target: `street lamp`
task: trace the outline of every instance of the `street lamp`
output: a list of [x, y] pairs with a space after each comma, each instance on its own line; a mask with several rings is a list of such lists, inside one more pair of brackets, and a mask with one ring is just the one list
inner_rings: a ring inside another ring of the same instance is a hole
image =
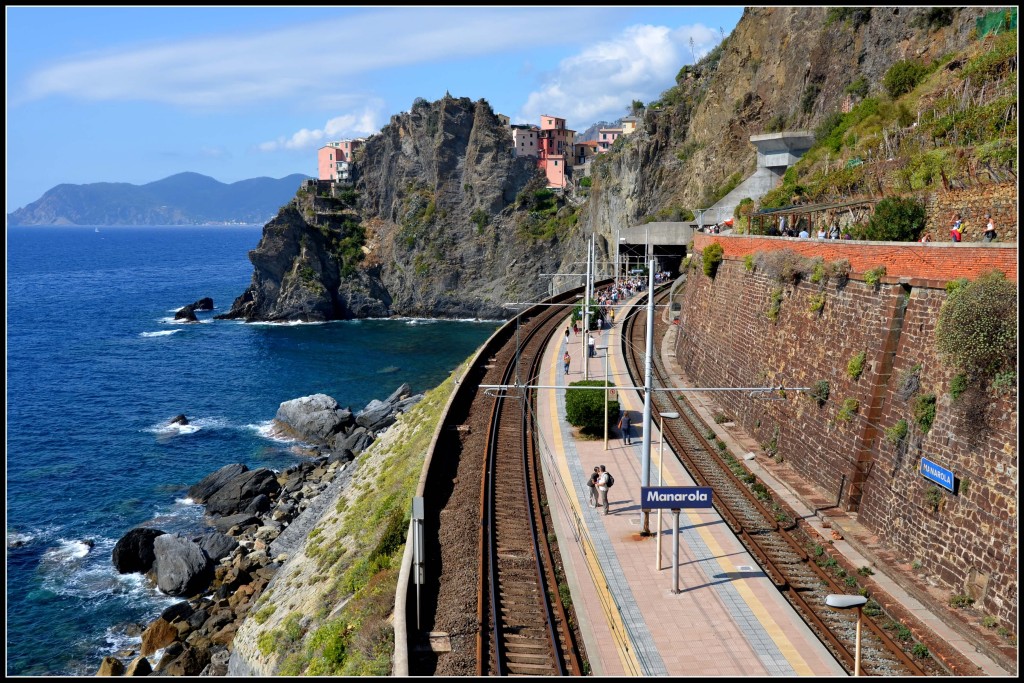
[[868, 599], [867, 597], [850, 595], [836, 594], [829, 594], [826, 598], [826, 605], [836, 609], [850, 609], [855, 608], [857, 612], [855, 656], [854, 661], [854, 676], [860, 676], [861, 642], [861, 632], [862, 610]]
[[[665, 442], [664, 423], [664, 419], [675, 419], [679, 417], [679, 412], [662, 412], [660, 415], [660, 435], [659, 458], [659, 467], [658, 486], [662, 485], [663, 462], [664, 440]], [[662, 537], [662, 509], [659, 507], [657, 523], [658, 524], [657, 541], [657, 569], [661, 571], [662, 567], [661, 539]]]
[[608, 382], [609, 378], [608, 369], [608, 346], [598, 346], [596, 350], [604, 350], [604, 356], [605, 379], [604, 402], [604, 450], [608, 450], [608, 406], [609, 398]]

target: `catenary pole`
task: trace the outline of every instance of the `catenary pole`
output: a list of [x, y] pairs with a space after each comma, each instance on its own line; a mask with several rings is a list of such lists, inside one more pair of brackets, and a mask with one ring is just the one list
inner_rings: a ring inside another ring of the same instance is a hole
[[[647, 263], [649, 268], [648, 300], [645, 365], [644, 398], [642, 459], [642, 486], [650, 487], [651, 454], [652, 386], [653, 329], [654, 323], [654, 302], [653, 298], [654, 282], [653, 259]], [[642, 510], [642, 528], [641, 535], [646, 536], [650, 535], [649, 522], [649, 510]]]

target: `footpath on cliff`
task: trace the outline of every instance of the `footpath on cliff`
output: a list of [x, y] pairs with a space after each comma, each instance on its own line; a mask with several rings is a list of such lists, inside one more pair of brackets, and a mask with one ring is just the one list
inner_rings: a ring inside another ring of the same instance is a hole
[[[932, 646], [930, 655], [940, 661], [955, 675], [1017, 676], [1017, 663], [992, 643], [988, 635], [963, 619], [945, 602], [948, 596], [932, 586], [911, 567], [900, 563], [879, 544], [877, 536], [859, 522], [855, 513], [847, 513], [788, 466], [764, 455], [756, 439], [732, 422], [718, 423], [714, 417], [722, 413], [711, 394], [693, 392], [686, 394], [696, 412], [736, 458], [768, 488], [774, 499], [782, 501], [827, 544], [847, 573], [856, 573], [860, 567], [870, 567], [874, 574], [860, 580], [869, 587], [872, 598], [890, 614], [909, 627], [917, 639]], [[695, 386], [677, 362], [675, 351], [679, 325], [668, 324], [659, 351], [673, 386]], [[669, 323], [667, 310], [661, 323]]]

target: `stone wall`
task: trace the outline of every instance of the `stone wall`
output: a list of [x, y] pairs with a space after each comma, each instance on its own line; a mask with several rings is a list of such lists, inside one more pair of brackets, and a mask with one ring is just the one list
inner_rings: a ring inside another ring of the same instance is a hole
[[[772, 448], [825, 496], [858, 513], [861, 521], [906, 562], [920, 561], [926, 571], [941, 578], [951, 593], [973, 593], [977, 607], [1007, 623], [1017, 622], [1017, 483], [1016, 394], [950, 398], [948, 385], [955, 371], [944, 365], [935, 347], [935, 322], [945, 297], [944, 278], [926, 279], [912, 275], [937, 275], [951, 268], [924, 269], [911, 259], [897, 261], [876, 288], [866, 284], [857, 272], [846, 282], [782, 284], [769, 274], [746, 269], [742, 256], [755, 242], [790, 249], [795, 243], [806, 257], [816, 244], [824, 251], [826, 242], [698, 235], [695, 240], [698, 250], [712, 238], [726, 246], [726, 257], [713, 280], [692, 267], [683, 290], [676, 358], [694, 382], [706, 386], [768, 386], [813, 387], [821, 380], [829, 383], [829, 397], [821, 406], [806, 392], [790, 392], [785, 401], [759, 401], [742, 392], [715, 394], [723, 410], [767, 449]], [[937, 395], [937, 419], [926, 434], [914, 423], [906, 376], [919, 364], [917, 393]], [[922, 456], [956, 473], [958, 493], [941, 490], [919, 473]], [[999, 267], [1006, 250], [978, 248], [975, 265], [984, 271]], [[891, 444], [884, 433], [901, 419], [907, 420], [910, 432], [899, 446]], [[864, 373], [856, 380], [846, 370], [851, 358], [865, 352]], [[767, 316], [773, 292], [783, 297], [775, 322]], [[840, 410], [847, 399], [857, 400], [859, 408], [846, 420]], [[868, 244], [836, 245], [854, 263], [849, 247], [872, 247]], [[936, 250], [959, 259], [960, 248]], [[820, 311], [811, 311], [817, 297], [825, 297]], [[971, 414], [970, 405], [982, 405], [984, 414]], [[903, 253], [904, 245], [887, 245]], [[897, 264], [908, 263], [906, 273]]]
[[999, 242], [1016, 243], [1018, 238], [1018, 189], [1015, 183], [981, 185], [964, 189], [937, 192], [930, 195], [926, 203], [927, 224], [926, 229], [935, 241], [949, 241], [949, 230], [953, 215], [959, 211], [964, 220], [963, 241], [968, 242], [981, 241], [986, 223], [985, 214], [992, 213]]

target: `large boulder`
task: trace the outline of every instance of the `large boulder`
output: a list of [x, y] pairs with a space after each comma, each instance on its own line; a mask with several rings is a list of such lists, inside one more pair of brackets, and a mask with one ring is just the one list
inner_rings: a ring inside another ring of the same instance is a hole
[[411, 388], [408, 383], [404, 383], [398, 387], [385, 401], [387, 403], [393, 404], [404, 398], [408, 397], [411, 393]]
[[259, 525], [261, 522], [258, 517], [248, 513], [242, 513], [218, 517], [207, 521], [217, 530], [226, 534], [234, 526], [245, 527], [251, 525]]
[[180, 309], [175, 313], [174, 318], [176, 320], [183, 320], [186, 322], [198, 322], [198, 319], [195, 314], [194, 304], [190, 304]]
[[156, 572], [158, 588], [166, 594], [177, 596], [191, 596], [204, 589], [212, 577], [212, 563], [203, 549], [191, 540], [175, 534], [165, 534], [154, 540], [154, 550], [156, 557], [154, 565]]
[[376, 432], [394, 423], [395, 419], [394, 413], [396, 408], [392, 403], [373, 400], [361, 411], [355, 417], [356, 424], [372, 432]]
[[212, 311], [214, 308], [214, 303], [211, 297], [205, 297], [198, 300], [191, 305], [194, 310], [203, 311]]
[[229, 481], [248, 471], [248, 467], [241, 463], [235, 463], [220, 468], [189, 488], [187, 496], [197, 503], [203, 503], [214, 493], [222, 487]]
[[276, 414], [275, 419], [282, 430], [303, 440], [315, 443], [328, 443], [352, 421], [352, 415], [350, 411], [341, 407], [334, 398], [323, 394], [316, 394], [282, 402]]
[[355, 454], [360, 452], [373, 442], [374, 438], [373, 434], [364, 427], [355, 427], [348, 435], [343, 437], [339, 436], [335, 441], [334, 446], [334, 450], [339, 451], [348, 450]]
[[120, 574], [135, 573], [146, 573], [151, 569], [155, 561], [154, 546], [154, 539], [166, 533], [160, 530], [150, 528], [140, 527], [129, 531], [117, 541], [112, 552], [112, 563]]
[[255, 470], [247, 471], [230, 480], [207, 499], [206, 504], [208, 513], [220, 515], [231, 515], [245, 510], [255, 498], [261, 494], [273, 497], [281, 488], [273, 471], [266, 468], [262, 468]]
[[230, 554], [238, 545], [238, 540], [218, 531], [212, 531], [204, 534], [193, 539], [207, 555], [211, 561], [216, 562]]

